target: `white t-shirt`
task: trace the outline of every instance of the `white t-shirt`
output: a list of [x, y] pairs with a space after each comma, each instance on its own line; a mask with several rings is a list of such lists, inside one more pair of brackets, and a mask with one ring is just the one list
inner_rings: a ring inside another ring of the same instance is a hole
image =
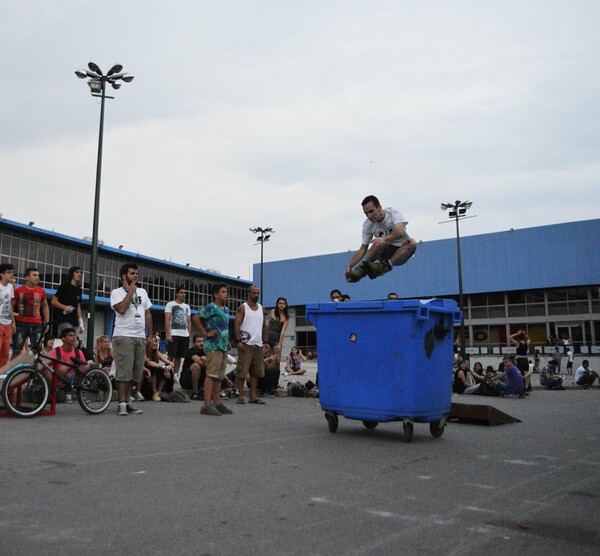
[[[362, 245], [368, 245], [374, 237], [384, 237], [390, 234], [394, 229], [395, 224], [401, 223], [406, 226], [409, 223], [401, 212], [390, 207], [384, 209], [385, 211], [385, 217], [382, 222], [374, 223], [367, 219], [364, 221], [362, 232]], [[391, 243], [391, 245], [400, 246], [404, 244], [409, 238], [409, 236], [405, 229], [404, 235]]]
[[191, 315], [191, 308], [185, 303], [178, 303], [175, 301], [170, 301], [165, 308], [165, 313], [170, 313], [171, 315], [170, 325], [171, 331], [171, 335], [174, 336], [189, 337], [190, 334], [188, 328], [188, 320]]
[[12, 310], [11, 302], [14, 295], [14, 289], [13, 284], [9, 283], [5, 285], [0, 284], [0, 324], [8, 325], [12, 324], [11, 312]]
[[[138, 287], [126, 312], [123, 315], [115, 311], [115, 327], [113, 332], [113, 336], [137, 337], [146, 338], [145, 327], [145, 311], [152, 306], [147, 293], [145, 289]], [[127, 295], [127, 291], [121, 286], [111, 292], [110, 302], [112, 307], [124, 300]]]

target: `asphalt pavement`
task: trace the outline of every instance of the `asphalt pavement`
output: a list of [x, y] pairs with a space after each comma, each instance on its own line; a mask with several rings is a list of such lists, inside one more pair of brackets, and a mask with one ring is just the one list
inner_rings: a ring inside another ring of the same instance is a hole
[[598, 554], [600, 543], [600, 390], [569, 390], [557, 392], [537, 390], [526, 400], [455, 396], [452, 401], [491, 404], [523, 422], [495, 427], [450, 423], [441, 438], [432, 438], [426, 424], [415, 423], [412, 443], [404, 442], [401, 422], [383, 423], [371, 431], [360, 422], [340, 418], [338, 432], [331, 434], [317, 398], [267, 398], [264, 406], [226, 402], [234, 411], [233, 416], [200, 416], [200, 403], [176, 404], [156, 402], [139, 403], [144, 415], [117, 416], [114, 402], [103, 416], [86, 415], [78, 405], [59, 405], [55, 417], [0, 418], [0, 555], [170, 554], [221, 555], [258, 554], [322, 555], [475, 554]]

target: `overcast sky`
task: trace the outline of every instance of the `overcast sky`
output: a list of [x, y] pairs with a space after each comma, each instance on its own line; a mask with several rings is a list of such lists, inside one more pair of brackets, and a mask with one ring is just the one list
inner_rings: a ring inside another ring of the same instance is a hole
[[91, 236], [100, 104], [73, 72], [94, 60], [105, 72], [117, 61], [136, 78], [106, 102], [100, 236], [106, 244], [247, 279], [261, 252], [248, 228], [272, 226], [276, 231], [265, 247], [265, 262], [358, 249], [363, 218], [360, 202], [369, 193], [406, 214], [409, 234], [421, 241], [454, 237], [455, 230], [439, 207], [441, 201], [472, 200], [475, 218], [463, 221], [460, 233], [468, 235], [600, 217], [600, 32], [600, 1], [450, 1], [204, 0], [151, 1], [25, 0], [1, 3], [0, 12], [1, 71], [0, 76], [0, 171], [3, 217], [78, 237]]

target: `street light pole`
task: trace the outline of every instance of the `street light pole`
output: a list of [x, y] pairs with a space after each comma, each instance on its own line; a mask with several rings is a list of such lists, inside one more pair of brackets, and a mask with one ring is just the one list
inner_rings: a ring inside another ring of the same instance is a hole
[[466, 212], [472, 205], [471, 201], [462, 202], [457, 200], [453, 203], [441, 203], [441, 210], [451, 209], [449, 213], [449, 218], [454, 218], [456, 226], [457, 252], [458, 277], [459, 295], [459, 307], [461, 312], [460, 333], [460, 354], [462, 359], [465, 359], [465, 339], [464, 312], [463, 289], [462, 264], [459, 224], [459, 219], [466, 217]]
[[257, 241], [261, 246], [260, 273], [260, 304], [263, 305], [264, 294], [263, 287], [263, 265], [264, 259], [263, 255], [264, 251], [264, 243], [270, 240], [271, 234], [275, 232], [275, 230], [269, 227], [267, 228], [256, 227], [248, 229], [254, 234], [261, 234], [257, 237]]
[[123, 67], [117, 63], [104, 75], [97, 64], [91, 61], [88, 65], [89, 70], [79, 70], [75, 71], [76, 76], [81, 79], [89, 78], [88, 84], [92, 95], [101, 99], [101, 104], [97, 161], [94, 204], [90, 277], [88, 320], [88, 327], [86, 347], [91, 350], [94, 344], [95, 316], [95, 310], [98, 279], [98, 247], [99, 241], [98, 237], [102, 163], [105, 98], [115, 98], [106, 95], [106, 84], [110, 83], [114, 89], [119, 89], [121, 85], [120, 81], [130, 82], [135, 78], [131, 74], [121, 73]]

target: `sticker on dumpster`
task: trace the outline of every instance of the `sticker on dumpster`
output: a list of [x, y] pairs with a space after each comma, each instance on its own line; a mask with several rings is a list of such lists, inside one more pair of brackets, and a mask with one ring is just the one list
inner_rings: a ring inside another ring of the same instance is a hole
[[355, 343], [357, 340], [357, 334], [355, 333], [351, 333], [350, 336], [350, 342]]

